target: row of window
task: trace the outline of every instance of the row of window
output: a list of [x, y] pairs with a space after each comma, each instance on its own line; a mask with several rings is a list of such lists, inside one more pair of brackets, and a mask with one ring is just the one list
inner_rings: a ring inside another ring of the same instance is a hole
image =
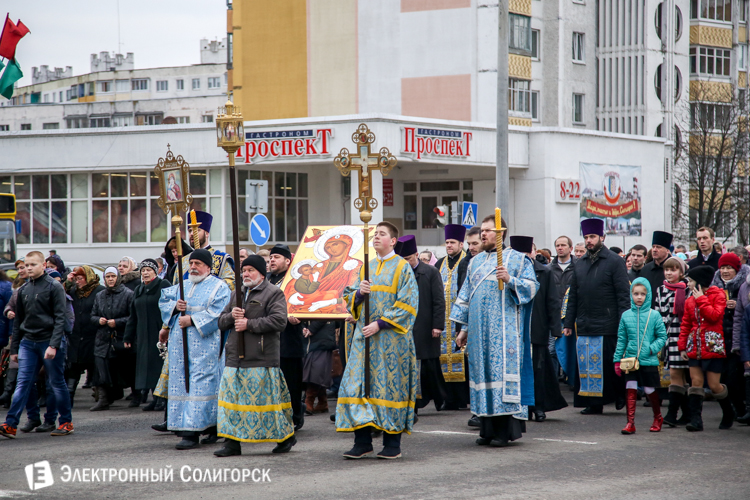
[[[572, 61], [579, 63], [585, 63], [585, 34], [578, 32], [572, 32]], [[541, 59], [541, 51], [540, 42], [541, 44], [540, 30], [536, 29], [531, 29], [529, 39], [529, 51], [532, 59], [537, 61]]]
[[[533, 121], [539, 121], [540, 105], [540, 92], [535, 90], [530, 90], [530, 81], [510, 78], [508, 90], [508, 109], [513, 112], [524, 114], [530, 114]], [[574, 124], [582, 124], [585, 122], [584, 117], [584, 103], [585, 95], [580, 93], [572, 93], [572, 119]]]
[[[117, 115], [102, 117], [67, 117], [65, 121], [67, 129], [95, 128], [124, 127], [138, 125], [181, 124], [190, 124], [190, 116], [174, 116], [164, 118], [162, 114], [140, 114], [138, 115]], [[53, 130], [60, 129], [60, 122], [51, 122], [49, 123], [43, 123], [42, 130]], [[201, 116], [201, 123], [213, 123], [213, 115], [207, 114]], [[6, 132], [10, 130], [10, 126], [6, 124], [0, 124], [0, 132]], [[20, 124], [20, 130], [32, 130], [32, 124]]]

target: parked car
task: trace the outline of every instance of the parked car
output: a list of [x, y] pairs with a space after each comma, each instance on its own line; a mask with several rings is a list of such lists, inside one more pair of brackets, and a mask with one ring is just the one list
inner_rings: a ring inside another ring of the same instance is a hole
[[[105, 268], [99, 265], [95, 264], [90, 264], [78, 262], [66, 262], [65, 264], [71, 271], [80, 266], [85, 265], [90, 266], [99, 277], [102, 284], [104, 284], [104, 274]], [[17, 276], [17, 272], [13, 263], [5, 263], [0, 265], [0, 269], [6, 272], [7, 276], [13, 281]], [[63, 279], [67, 278], [63, 275]]]

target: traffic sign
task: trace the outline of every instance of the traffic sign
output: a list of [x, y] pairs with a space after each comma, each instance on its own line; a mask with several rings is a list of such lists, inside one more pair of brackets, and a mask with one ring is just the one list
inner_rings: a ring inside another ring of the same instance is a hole
[[246, 205], [246, 211], [249, 213], [266, 213], [268, 210], [268, 180], [261, 180], [247, 179], [245, 187], [246, 189], [245, 197]]
[[477, 225], [477, 220], [476, 216], [478, 211], [478, 203], [463, 202], [463, 208], [462, 213], [461, 224], [465, 226], [468, 229]]
[[251, 219], [250, 230], [250, 235], [253, 242], [256, 246], [262, 246], [266, 244], [270, 238], [270, 223], [267, 217], [263, 214], [257, 214]]

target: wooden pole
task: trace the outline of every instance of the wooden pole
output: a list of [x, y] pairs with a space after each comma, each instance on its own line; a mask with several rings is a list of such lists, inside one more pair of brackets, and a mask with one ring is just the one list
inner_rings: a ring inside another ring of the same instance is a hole
[[[366, 398], [369, 398], [370, 390], [370, 338], [365, 336], [365, 354], [364, 389], [364, 394]], [[369, 243], [368, 239], [369, 233], [367, 220], [365, 221], [363, 230], [364, 234], [364, 279], [369, 282]], [[364, 324], [369, 326], [370, 320], [370, 294], [366, 294], [364, 297], [364, 313], [365, 317]]]
[[[233, 256], [235, 263], [235, 295], [237, 308], [242, 308], [243, 304], [241, 291], [242, 281], [242, 277], [239, 247], [238, 220], [238, 210], [237, 206], [238, 200], [235, 163], [235, 156], [237, 148], [231, 150], [227, 150], [229, 157], [230, 192], [233, 241]], [[239, 358], [244, 359], [245, 355], [244, 338], [244, 334], [237, 333], [237, 337]]]
[[[183, 283], [184, 279], [182, 260], [183, 255], [182, 250], [182, 242], [180, 226], [184, 220], [178, 215], [172, 217], [172, 223], [175, 228], [175, 240], [177, 251], [178, 280], [180, 300], [184, 300], [184, 287]], [[185, 384], [186, 392], [190, 393], [189, 355], [188, 336], [187, 328], [182, 327], [182, 332], [183, 352], [184, 362]], [[182, 311], [179, 316], [184, 316], [186, 312]]]

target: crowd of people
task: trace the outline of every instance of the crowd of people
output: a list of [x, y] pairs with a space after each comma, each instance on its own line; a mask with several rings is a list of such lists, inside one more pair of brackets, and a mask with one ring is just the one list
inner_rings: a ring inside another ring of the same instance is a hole
[[[329, 413], [329, 398], [337, 401], [331, 418], [337, 431], [353, 433], [355, 445], [343, 455], [353, 460], [373, 454], [373, 436], [383, 435], [383, 447], [377, 458], [390, 459], [401, 457], [401, 436], [417, 423], [420, 410], [432, 402], [438, 411], [471, 410], [467, 425], [479, 430], [478, 446], [503, 447], [522, 436], [528, 420], [544, 423], [548, 413], [569, 406], [560, 387], [573, 390], [573, 403], [585, 415], [600, 415], [610, 403], [627, 415], [622, 434], [634, 434], [637, 401], [642, 398], [653, 413], [652, 433], [667, 426], [703, 431], [703, 401], [716, 400], [723, 411], [719, 429], [750, 423], [750, 271], [747, 248], [723, 249], [709, 227], [697, 229], [697, 252], [692, 256], [666, 232], [655, 230], [650, 248], [637, 244], [627, 251], [605, 245], [604, 221], [590, 218], [581, 222], [581, 244], [564, 235], [554, 241], [554, 252], [537, 248], [532, 238], [498, 232], [494, 214], [469, 230], [459, 225], [445, 226], [445, 256], [439, 259], [430, 250], [419, 251], [414, 236], [399, 236], [397, 227], [382, 221], [371, 234], [375, 257], [347, 285], [340, 300], [347, 305], [349, 318], [302, 320], [289, 313], [282, 287], [294, 255], [282, 244], [255, 254], [243, 248], [240, 253], [241, 290], [235, 290], [235, 263], [229, 255], [210, 246], [211, 214], [197, 211], [196, 247], [172, 237], [159, 257], [138, 262], [126, 256], [99, 276], [90, 265], [68, 270], [60, 256], [33, 251], [16, 262], [17, 278], [12, 282], [0, 271], [0, 345], [3, 349], [1, 403], [9, 410], [0, 434], [8, 438], [34, 431], [59, 436], [73, 433], [72, 408], [77, 389], [91, 389], [91, 411], [106, 411], [119, 401], [165, 416], [151, 428], [180, 436], [176, 449], [187, 450], [224, 440], [215, 456], [241, 455], [242, 443], [275, 443], [274, 453], [287, 453], [295, 445], [306, 416]], [[27, 422], [19, 426], [24, 409]]]

